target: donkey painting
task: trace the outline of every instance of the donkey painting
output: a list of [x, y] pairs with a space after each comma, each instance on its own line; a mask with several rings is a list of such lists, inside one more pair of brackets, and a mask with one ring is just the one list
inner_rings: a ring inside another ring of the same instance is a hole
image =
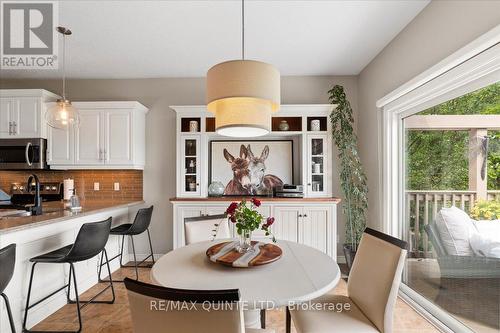
[[269, 147], [267, 144], [264, 148], [260, 156], [261, 157], [255, 157], [249, 144], [245, 149], [244, 145], [240, 150], [244, 149], [244, 155], [246, 155], [248, 160], [248, 166], [250, 182], [250, 188], [251, 194], [264, 194], [272, 191], [275, 187], [283, 185], [283, 181], [277, 176], [265, 173], [266, 169], [265, 161], [269, 155]]
[[244, 145], [241, 145], [240, 150], [240, 156], [236, 158], [227, 151], [227, 149], [224, 149], [223, 152], [225, 159], [230, 163], [233, 174], [233, 179], [229, 181], [225, 188], [224, 193], [226, 195], [251, 195], [251, 186], [248, 165], [249, 167], [249, 162], [247, 150]]

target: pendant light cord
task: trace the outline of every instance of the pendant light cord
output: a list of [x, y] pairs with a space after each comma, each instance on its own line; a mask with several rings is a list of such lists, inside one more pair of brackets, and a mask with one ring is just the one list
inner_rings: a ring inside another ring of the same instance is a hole
[[63, 71], [62, 90], [63, 100], [66, 100], [65, 89], [66, 84], [65, 83], [66, 76], [65, 73], [65, 57], [66, 59], [65, 53], [66, 47], [65, 49], [66, 36], [67, 35], [63, 34], [63, 56], [62, 67]]
[[242, 0], [242, 30], [241, 28], [242, 36], [242, 60], [245, 60], [245, 4], [244, 0]]

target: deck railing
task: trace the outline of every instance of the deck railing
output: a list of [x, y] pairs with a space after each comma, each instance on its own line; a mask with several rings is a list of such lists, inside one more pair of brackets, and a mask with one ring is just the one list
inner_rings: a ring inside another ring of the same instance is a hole
[[[414, 191], [410, 190], [406, 192], [406, 222], [410, 225], [408, 237], [410, 244], [410, 254], [414, 257], [432, 257], [432, 247], [424, 228], [428, 224], [433, 221], [441, 208], [455, 206], [463, 210], [468, 213], [470, 209], [477, 200], [477, 195], [475, 191]], [[487, 196], [488, 200], [500, 200], [500, 191], [488, 191]]]

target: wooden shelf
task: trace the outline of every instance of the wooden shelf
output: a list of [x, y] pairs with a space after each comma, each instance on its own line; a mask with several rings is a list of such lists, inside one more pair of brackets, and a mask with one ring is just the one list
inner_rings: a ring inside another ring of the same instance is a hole
[[[302, 117], [272, 117], [272, 132], [280, 132], [284, 133], [289, 132], [301, 132], [302, 130]], [[289, 130], [287, 131], [280, 131], [279, 126], [281, 121], [287, 121], [287, 122], [289, 126]]]
[[208, 132], [215, 132], [215, 118], [213, 117], [208, 117], [204, 120], [206, 120], [205, 127], [205, 131]]
[[[342, 199], [335, 197], [313, 198], [289, 198], [267, 197], [256, 197], [264, 203], [267, 202], [316, 202], [320, 203], [323, 202], [327, 202], [340, 203]], [[240, 201], [244, 199], [247, 200], [252, 196], [243, 197], [239, 196], [225, 196], [221, 197], [214, 197], [192, 198], [180, 198], [178, 197], [170, 198], [169, 202], [201, 202], [220, 201], [225, 202]]]

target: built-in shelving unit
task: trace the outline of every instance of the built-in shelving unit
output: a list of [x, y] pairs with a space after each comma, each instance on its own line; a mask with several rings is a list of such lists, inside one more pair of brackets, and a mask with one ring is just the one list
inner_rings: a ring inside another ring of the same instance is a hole
[[[332, 197], [332, 143], [329, 135], [330, 131], [329, 116], [333, 106], [328, 105], [282, 105], [279, 112], [273, 114], [271, 122], [271, 132], [267, 135], [253, 140], [266, 140], [293, 139], [294, 145], [294, 176], [293, 183], [305, 185], [305, 197]], [[210, 182], [209, 173], [209, 165], [210, 161], [209, 146], [211, 140], [230, 140], [230, 138], [219, 136], [215, 131], [215, 119], [212, 113], [208, 112], [205, 106], [171, 106], [177, 112], [177, 197], [185, 197], [202, 198], [207, 196], [208, 188]], [[313, 128], [312, 121], [319, 122], [319, 128]], [[288, 126], [282, 126], [285, 121]], [[195, 121], [197, 126], [192, 126]]]
[[[268, 135], [248, 140], [289, 140], [293, 142], [293, 184], [304, 184], [306, 199], [261, 198], [263, 203], [259, 208], [260, 213], [266, 216], [274, 216], [276, 220], [272, 227], [273, 234], [279, 239], [293, 241], [308, 245], [336, 258], [336, 206], [339, 200], [332, 197], [332, 175], [334, 171], [331, 134], [328, 118], [333, 106], [329, 105], [282, 105], [279, 112], [273, 114], [271, 122], [272, 131]], [[184, 219], [190, 217], [224, 214], [229, 202], [242, 200], [234, 197], [216, 198], [208, 198], [208, 188], [210, 181], [210, 142], [217, 140], [231, 140], [231, 138], [220, 136], [215, 131], [215, 119], [212, 113], [208, 113], [205, 106], [171, 106], [177, 112], [177, 197], [170, 200], [173, 206], [173, 221], [174, 249], [185, 245], [184, 226]], [[311, 124], [313, 120], [319, 121], [319, 127], [316, 131]], [[199, 121], [198, 126], [194, 127], [189, 125], [191, 121]], [[265, 237], [265, 235], [256, 231], [253, 237]], [[284, 120], [288, 125], [287, 131], [280, 125]], [[237, 236], [233, 226], [231, 226], [232, 236]]]

